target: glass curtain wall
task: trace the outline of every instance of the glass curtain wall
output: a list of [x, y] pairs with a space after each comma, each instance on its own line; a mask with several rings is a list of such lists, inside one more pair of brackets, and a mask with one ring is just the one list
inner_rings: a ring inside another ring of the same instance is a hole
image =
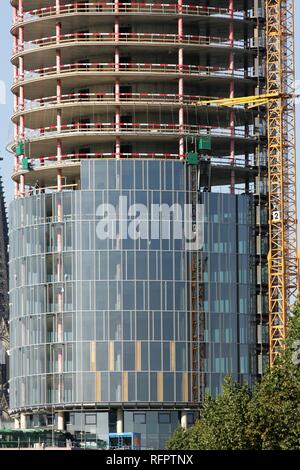
[[[68, 404], [95, 404], [99, 408], [124, 403], [145, 407], [168, 402], [182, 409], [192, 402], [192, 346], [191, 298], [192, 294], [191, 255], [182, 239], [177, 239], [171, 229], [169, 237], [116, 237], [104, 238], [101, 234], [102, 204], [107, 203], [120, 210], [120, 195], [127, 200], [128, 209], [135, 203], [149, 210], [144, 216], [148, 226], [152, 224], [151, 209], [153, 204], [182, 207], [196, 195], [188, 193], [190, 168], [178, 161], [142, 161], [90, 160], [81, 163], [81, 190], [50, 194], [38, 194], [16, 200], [11, 204], [10, 267], [11, 330], [11, 408], [16, 410], [42, 406], [54, 407]], [[226, 374], [251, 383], [256, 375], [255, 362], [255, 254], [251, 196], [214, 193], [202, 193], [200, 202], [204, 205], [204, 244], [197, 254], [202, 260], [202, 268], [198, 281], [203, 288], [203, 297], [199, 310], [203, 334], [199, 339], [201, 354], [199, 381], [204, 391], [217, 395]], [[108, 214], [106, 230], [114, 229], [114, 215]], [[62, 256], [62, 276], [57, 271], [57, 256]], [[57, 232], [62, 233], [62, 252], [58, 251]], [[123, 222], [128, 227], [134, 218], [128, 212]], [[62, 208], [62, 221], [58, 221], [58, 201]], [[62, 338], [58, 338], [58, 326], [62, 323]], [[62, 298], [62, 310], [58, 305]]]

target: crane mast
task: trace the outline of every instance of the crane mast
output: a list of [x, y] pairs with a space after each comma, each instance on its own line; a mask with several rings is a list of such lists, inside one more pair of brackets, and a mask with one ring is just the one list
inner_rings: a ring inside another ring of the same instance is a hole
[[270, 361], [271, 367], [285, 342], [288, 317], [296, 298], [298, 279], [297, 252], [296, 180], [295, 131], [294, 74], [294, 0], [266, 0], [266, 29], [267, 51], [267, 94], [275, 94], [268, 102], [268, 178], [269, 200], [269, 254], [268, 258], [269, 286], [269, 333]]
[[244, 97], [199, 101], [198, 105], [234, 106], [239, 105], [245, 105], [249, 108], [267, 106], [268, 136], [268, 173], [269, 229], [268, 278], [269, 318], [269, 347], [270, 363], [271, 367], [285, 344], [288, 320], [295, 302], [299, 286], [298, 267], [296, 181], [296, 148], [295, 125], [295, 84], [294, 49], [294, 0], [266, 0], [265, 4], [266, 12], [266, 39], [267, 49], [266, 72], [267, 81], [265, 94]]

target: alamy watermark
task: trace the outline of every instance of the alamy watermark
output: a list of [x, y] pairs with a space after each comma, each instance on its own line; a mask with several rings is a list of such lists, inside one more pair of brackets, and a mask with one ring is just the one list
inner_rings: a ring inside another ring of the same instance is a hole
[[116, 205], [105, 203], [99, 205], [96, 210], [96, 216], [98, 220], [96, 228], [96, 234], [99, 240], [115, 239], [148, 240], [184, 240], [185, 249], [189, 251], [201, 250], [203, 243], [204, 206], [201, 204], [179, 204], [175, 203], [171, 206], [167, 204], [152, 204], [146, 205], [138, 203], [129, 205], [127, 196], [120, 196]]

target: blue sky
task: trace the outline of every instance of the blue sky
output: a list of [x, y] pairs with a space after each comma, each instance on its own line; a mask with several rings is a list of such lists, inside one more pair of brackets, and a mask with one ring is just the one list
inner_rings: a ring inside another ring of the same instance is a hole
[[[13, 184], [11, 183], [10, 176], [12, 168], [12, 156], [5, 150], [6, 146], [12, 137], [12, 126], [10, 122], [10, 116], [12, 109], [12, 96], [10, 92], [10, 86], [12, 82], [12, 68], [10, 65], [10, 58], [12, 46], [12, 39], [10, 35], [11, 15], [11, 9], [9, 0], [1, 0], [0, 31], [0, 81], [5, 83], [6, 89], [6, 104], [0, 103], [0, 155], [5, 159], [0, 164], [0, 170], [3, 178], [6, 195], [6, 200], [8, 204], [13, 196]], [[296, 0], [296, 44], [300, 45], [300, 1]], [[297, 56], [298, 49], [296, 47], [296, 79], [300, 81], [300, 51]], [[297, 134], [300, 135], [300, 101], [297, 107]], [[300, 182], [300, 167], [299, 163], [300, 153], [300, 139], [298, 139], [298, 156], [297, 160], [299, 169], [298, 180]], [[298, 208], [300, 208], [300, 189], [298, 195]]]

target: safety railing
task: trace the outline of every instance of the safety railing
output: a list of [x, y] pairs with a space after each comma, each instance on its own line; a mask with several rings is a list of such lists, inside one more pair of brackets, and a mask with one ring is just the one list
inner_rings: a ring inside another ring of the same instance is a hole
[[80, 105], [83, 103], [97, 104], [102, 103], [106, 105], [110, 103], [114, 105], [122, 103], [133, 103], [143, 103], [146, 105], [152, 104], [181, 105], [194, 105], [201, 100], [217, 99], [218, 98], [200, 96], [172, 94], [162, 93], [148, 93], [144, 92], [138, 93], [119, 93], [117, 96], [115, 93], [101, 92], [96, 93], [76, 93], [64, 94], [59, 97], [55, 96], [45, 97], [35, 100], [25, 100], [24, 105], [19, 103], [15, 112], [20, 112], [29, 110], [42, 109], [63, 104], [65, 105], [70, 104]]
[[[15, 20], [15, 24], [28, 22], [58, 15], [83, 14], [96, 14], [100, 15], [115, 14], [156, 14], [175, 15], [179, 14], [197, 16], [208, 16], [229, 17], [231, 13], [228, 8], [211, 7], [200, 5], [182, 5], [182, 8], [176, 3], [152, 3], [138, 2], [124, 3], [120, 2], [117, 6], [114, 2], [89, 2], [84, 3], [70, 2], [69, 4], [57, 6], [49, 6], [41, 8], [27, 10], [23, 14], [17, 13]], [[234, 18], [242, 19], [245, 15], [240, 11], [234, 11]]]
[[[112, 152], [93, 152], [91, 153], [74, 153], [64, 154], [59, 157], [55, 155], [47, 157], [31, 158], [29, 162], [29, 167], [27, 171], [47, 168], [51, 166], [74, 164], [78, 163], [82, 160], [89, 159], [113, 159], [117, 158], [128, 159], [169, 159], [173, 160], [179, 159], [179, 155], [174, 153], [139, 152], [126, 153], [122, 153], [117, 154]], [[19, 163], [14, 170], [16, 173], [20, 171], [23, 172], [21, 165]]]
[[[125, 159], [157, 159], [176, 160], [180, 158], [179, 154], [173, 153], [142, 152], [122, 153], [122, 152], [118, 154], [111, 152], [94, 152], [90, 153], [74, 153], [64, 154], [59, 157], [55, 155], [47, 157], [31, 158], [27, 170], [22, 169], [22, 165], [20, 164], [15, 167], [14, 172], [17, 173], [21, 172], [22, 173], [33, 170], [41, 170], [46, 169], [50, 166], [59, 166], [70, 165], [78, 163], [79, 164], [82, 160], [97, 159], [114, 159], [118, 158]], [[255, 166], [254, 162], [254, 158], [250, 157], [247, 161], [243, 158], [235, 158], [234, 163], [230, 157], [210, 157], [209, 162], [214, 166], [220, 167], [229, 166], [233, 166], [237, 168], [252, 168]]]
[[72, 184], [63, 184], [59, 187], [56, 185], [52, 185], [36, 188], [30, 187], [27, 189], [22, 193], [20, 190], [19, 195], [19, 196], [26, 197], [39, 194], [47, 194], [63, 190], [63, 191], [74, 190], [80, 189], [79, 184], [75, 183], [70, 183]]
[[61, 45], [77, 43], [86, 44], [100, 43], [109, 44], [113, 43], [140, 44], [190, 45], [209, 46], [244, 48], [247, 46], [244, 40], [234, 40], [233, 45], [228, 38], [211, 36], [185, 35], [158, 33], [144, 33], [140, 32], [122, 33], [93, 32], [89, 33], [78, 33], [66, 34], [58, 36], [53, 36], [36, 39], [19, 44], [13, 51], [14, 54], [24, 51], [33, 50], [53, 45], [56, 47]]
[[[77, 133], [82, 134], [94, 134], [101, 133], [106, 134], [125, 133], [160, 134], [170, 134], [174, 135], [185, 134], [191, 134], [195, 135], [204, 134], [208, 134], [218, 136], [231, 136], [232, 130], [229, 128], [223, 128], [204, 125], [185, 125], [162, 123], [115, 123], [98, 122], [86, 123], [77, 122], [63, 125], [59, 128], [55, 125], [44, 127], [37, 129], [25, 129], [25, 139], [33, 139], [46, 137], [54, 137]], [[234, 137], [247, 137], [247, 135], [244, 128], [235, 128]]]
[[83, 73], [92, 74], [97, 73], [101, 74], [110, 73], [126, 73], [133, 74], [137, 73], [150, 74], [164, 74], [194, 76], [198, 77], [205, 76], [245, 78], [246, 73], [245, 69], [232, 70], [220, 67], [189, 65], [167, 64], [135, 63], [88, 63], [77, 63], [61, 65], [60, 67], [54, 66], [46, 67], [33, 70], [25, 70], [23, 75], [20, 74], [15, 77], [14, 82], [21, 82], [29, 80], [66, 74], [74, 74]]

